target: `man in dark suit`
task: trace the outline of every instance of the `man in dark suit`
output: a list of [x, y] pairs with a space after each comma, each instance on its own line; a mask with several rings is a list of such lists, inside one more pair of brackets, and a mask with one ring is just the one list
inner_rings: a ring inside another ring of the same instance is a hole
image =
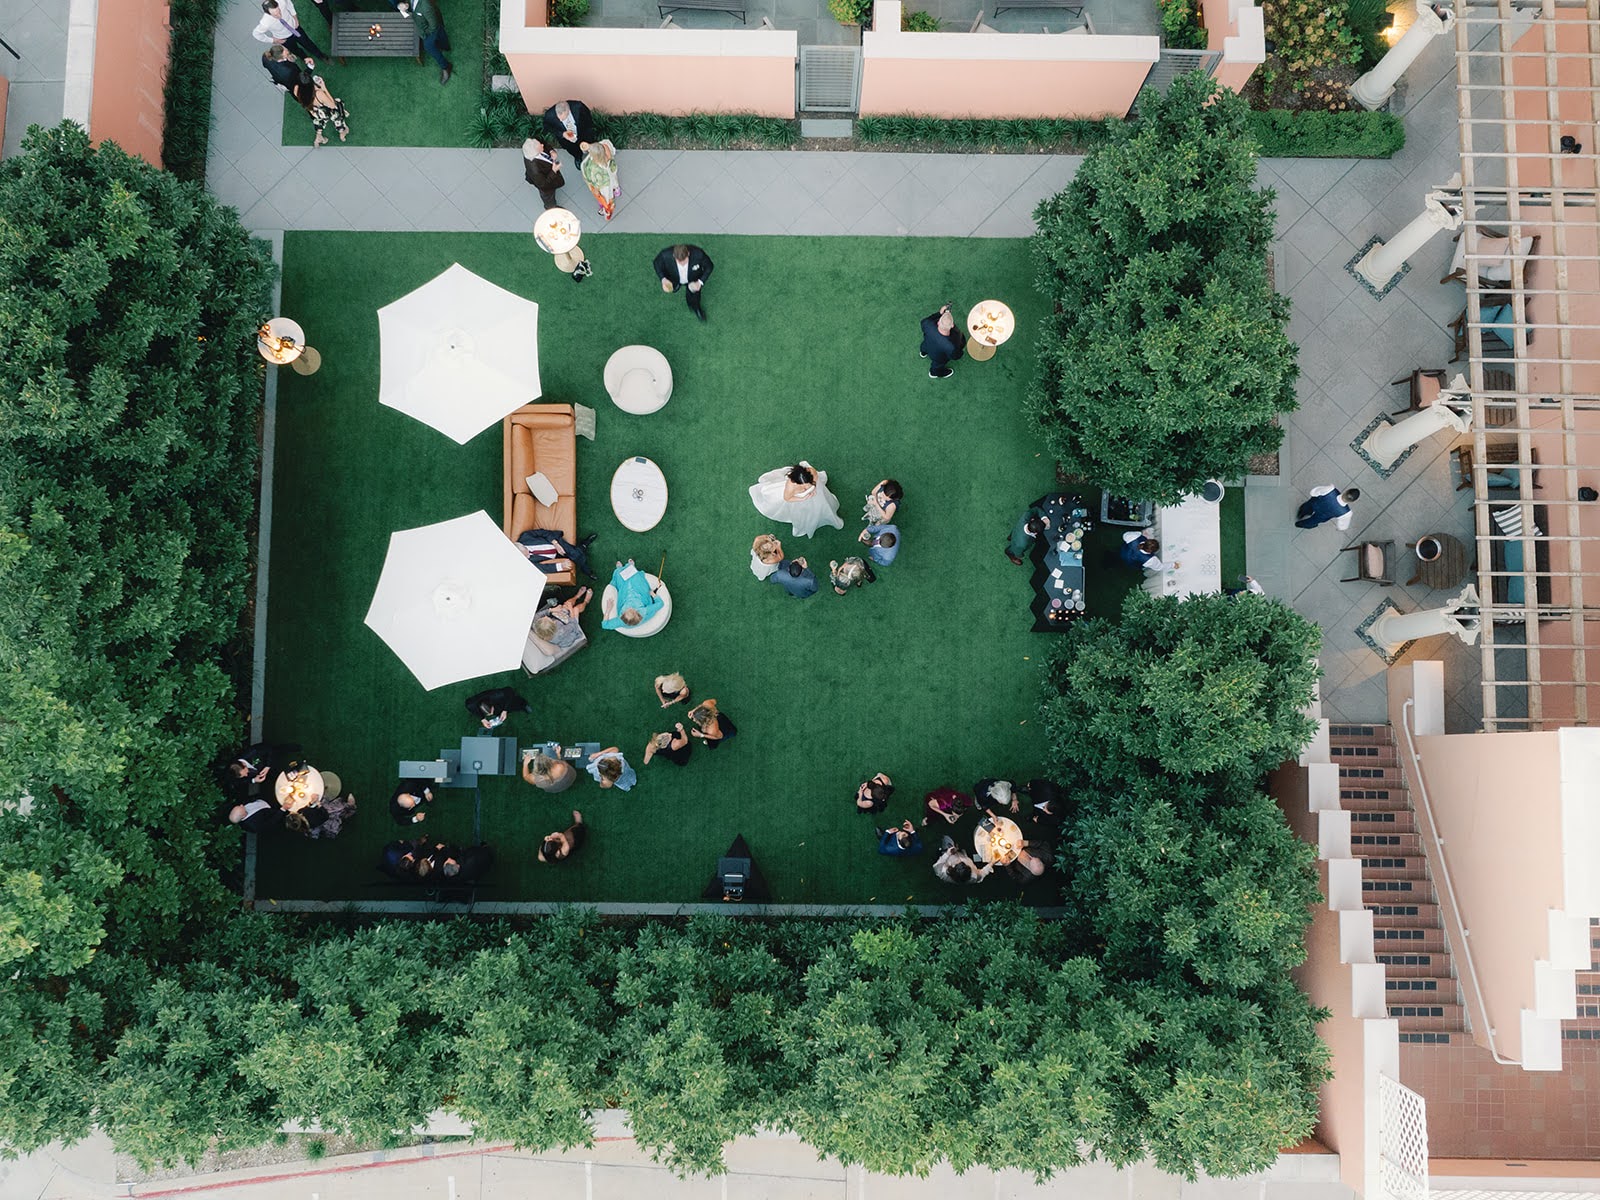
[[561, 100], [544, 112], [542, 120], [543, 127], [555, 144], [565, 148], [572, 157], [575, 164], [581, 164], [588, 143], [600, 140], [589, 107], [579, 100]]
[[814, 573], [810, 569], [805, 558], [783, 559], [777, 571], [768, 577], [768, 582], [778, 585], [792, 597], [802, 599], [808, 598], [817, 592], [818, 586]]
[[654, 258], [654, 270], [661, 282], [663, 291], [669, 294], [683, 288], [686, 293], [688, 306], [701, 322], [707, 319], [702, 303], [701, 291], [713, 272], [713, 263], [707, 254], [697, 246], [680, 244], [663, 249]]
[[275, 803], [265, 799], [257, 799], [237, 804], [229, 811], [228, 818], [230, 824], [237, 825], [250, 833], [262, 833], [282, 826], [285, 814]]
[[262, 54], [262, 64], [270, 78], [279, 89], [286, 92], [292, 91], [298, 80], [302, 67], [284, 45], [272, 45]]
[[920, 324], [923, 336], [920, 353], [921, 357], [930, 359], [929, 378], [941, 379], [950, 377], [954, 372], [948, 363], [962, 356], [966, 336], [957, 328], [948, 302], [935, 313], [923, 319]]

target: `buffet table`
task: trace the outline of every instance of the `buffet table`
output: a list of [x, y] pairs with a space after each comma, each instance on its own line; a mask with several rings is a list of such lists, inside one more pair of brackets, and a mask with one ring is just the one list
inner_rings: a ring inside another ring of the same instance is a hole
[[1157, 508], [1151, 527], [1160, 544], [1159, 557], [1164, 566], [1162, 571], [1148, 573], [1141, 586], [1150, 594], [1183, 597], [1221, 592], [1220, 504], [1190, 495], [1177, 506]]

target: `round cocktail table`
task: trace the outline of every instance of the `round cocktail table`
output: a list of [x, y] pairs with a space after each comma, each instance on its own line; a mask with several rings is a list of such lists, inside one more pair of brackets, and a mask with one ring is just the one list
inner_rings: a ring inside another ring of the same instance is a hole
[[614, 474], [611, 487], [611, 503], [618, 520], [626, 528], [635, 532], [648, 531], [658, 524], [665, 512], [668, 500], [668, 487], [664, 476], [657, 464], [642, 455], [624, 460]]
[[1442, 590], [1457, 588], [1469, 571], [1466, 546], [1454, 536], [1443, 533], [1431, 533], [1408, 545], [1414, 552], [1419, 544], [1434, 542], [1437, 546], [1436, 556], [1426, 560], [1414, 554], [1415, 573], [1407, 582], [1407, 586], [1420, 584], [1426, 588]]

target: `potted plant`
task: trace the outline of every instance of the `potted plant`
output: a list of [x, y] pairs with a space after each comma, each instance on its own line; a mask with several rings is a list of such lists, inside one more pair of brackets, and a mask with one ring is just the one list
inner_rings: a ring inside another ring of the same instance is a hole
[[846, 26], [866, 26], [870, 24], [872, 5], [872, 0], [828, 0], [829, 12], [839, 24]]

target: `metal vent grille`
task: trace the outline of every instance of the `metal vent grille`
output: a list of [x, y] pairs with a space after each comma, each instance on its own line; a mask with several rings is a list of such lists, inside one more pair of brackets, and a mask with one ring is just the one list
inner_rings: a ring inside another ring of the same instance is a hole
[[1152, 89], [1163, 95], [1174, 80], [1181, 75], [1198, 70], [1209, 76], [1213, 74], [1222, 57], [1220, 52], [1204, 50], [1184, 50], [1162, 48], [1158, 61], [1152, 66], [1143, 85], [1143, 89]]
[[798, 106], [801, 111], [854, 113], [858, 105], [861, 67], [861, 51], [859, 47], [843, 46], [800, 46], [799, 51]]

